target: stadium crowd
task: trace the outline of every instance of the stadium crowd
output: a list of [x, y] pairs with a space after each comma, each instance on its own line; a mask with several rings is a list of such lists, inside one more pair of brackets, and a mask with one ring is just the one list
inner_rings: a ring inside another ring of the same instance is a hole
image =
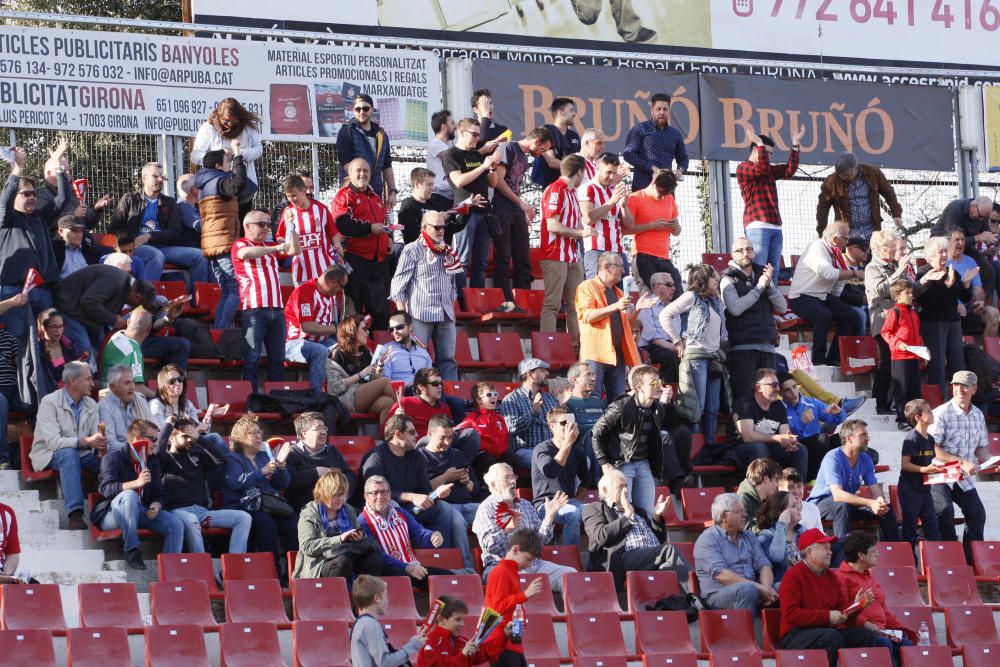
[[[775, 181], [796, 174], [802, 129], [794, 129], [787, 163], [772, 163], [778, 137], [758, 136], [736, 174], [745, 203], [745, 236], [734, 242], [727, 266], [675, 267], [669, 245], [684, 227], [673, 196], [688, 161], [681, 135], [669, 125], [670, 96], [652, 95], [649, 119], [630, 130], [622, 156], [606, 151], [601, 130], [575, 131], [575, 105], [566, 97], [552, 101], [552, 122], [516, 138], [494, 121], [491, 94], [481, 89], [472, 98], [473, 117], [436, 112], [426, 166], [411, 171], [412, 196], [398, 203], [389, 139], [373, 119], [373, 99], [360, 93], [336, 143], [343, 182], [330, 203], [317, 201], [308, 175], [290, 174], [283, 183], [286, 200], [272, 212], [253, 207], [262, 145], [259, 119], [232, 97], [221, 102], [198, 133], [191, 156], [197, 170], [178, 179], [178, 198], [165, 195], [163, 166], [146, 163], [136, 192], [86, 205], [74, 194], [67, 142], [53, 149], [40, 179], [28, 176], [19, 147], [0, 201], [0, 467], [58, 471], [70, 529], [120, 530], [128, 566], [144, 570], [139, 529], [162, 534], [164, 553], [205, 551], [203, 528], [228, 528], [228, 553], [271, 552], [281, 578], [346, 577], [360, 615], [351, 645], [355, 665], [436, 664], [524, 664], [510, 620], [541, 583], [521, 591], [516, 572], [540, 573], [557, 593], [571, 567], [542, 558], [542, 544], [575, 545], [590, 569], [611, 572], [620, 590], [630, 570], [671, 570], [686, 588], [690, 572], [705, 608], [757, 610], [780, 604], [782, 646], [826, 649], [834, 665], [839, 647], [886, 645], [894, 655], [916, 635], [889, 642], [882, 630], [899, 626], [892, 614], [846, 616], [841, 609], [880, 594], [867, 575], [876, 539], [855, 527], [860, 519], [889, 541], [956, 540], [953, 504], [963, 510], [965, 554], [983, 535], [986, 512], [973, 483], [923, 484], [954, 461], [971, 481], [988, 451], [985, 415], [994, 396], [990, 366], [962, 336], [998, 333], [995, 284], [1000, 207], [987, 198], [954, 201], [943, 210], [919, 259], [906, 244], [901, 206], [883, 172], [844, 153], [823, 185], [817, 208], [818, 235], [790, 270], [782, 273], [782, 220]], [[461, 600], [445, 599], [440, 625], [395, 651], [365, 618], [384, 612], [387, 592], [378, 576], [406, 576], [422, 591], [431, 575], [452, 572], [418, 558], [418, 549], [458, 548], [464, 570], [483, 574], [487, 602], [504, 620], [483, 644], [454, 645], [467, 609]], [[837, 337], [875, 336], [878, 347], [872, 394], [879, 414], [893, 415], [905, 434], [897, 506], [878, 485], [866, 422], [850, 417], [866, 399], [834, 396], [811, 376], [814, 366], [847, 364]], [[551, 358], [519, 355], [515, 387], [487, 378], [460, 386], [460, 319], [470, 313], [478, 320], [556, 332], [564, 325], [575, 360], [558, 383]], [[313, 407], [294, 409], [294, 439], [265, 440], [266, 409], [238, 415], [215, 403], [202, 412], [192, 399], [195, 360], [221, 358], [227, 340], [254, 398], [297, 368], [311, 389], [271, 396], [275, 401], [311, 399]], [[717, 496], [690, 560], [666, 540], [681, 490], [696, 486], [705, 465], [738, 491]], [[381, 440], [353, 467], [328, 437], [358, 433], [359, 422], [376, 425]], [[791, 319], [812, 332], [811, 357], [790, 366], [777, 348], [779, 332]], [[6, 438], [10, 413], [25, 413], [33, 423], [33, 443], [22, 460]], [[540, 227], [541, 306], [534, 312], [519, 296], [532, 287], [531, 226]], [[11, 535], [4, 543], [4, 575], [16, 573], [19, 551], [13, 510], [2, 506]], [[485, 288], [492, 263], [492, 286], [502, 293], [493, 312], [478, 312], [470, 296]], [[190, 298], [214, 279], [219, 299], [198, 318]], [[153, 285], [178, 269], [185, 274], [183, 294], [160, 293]], [[545, 188], [538, 211], [521, 192], [527, 179]], [[941, 390], [938, 406], [921, 400], [925, 367], [927, 383]], [[86, 472], [96, 475], [96, 502], [88, 505]], [[643, 288], [640, 296], [622, 290], [627, 273]], [[110, 230], [112, 248], [98, 243], [98, 226]], [[299, 551], [289, 572], [286, 551]], [[472, 387], [457, 397], [448, 386]]]

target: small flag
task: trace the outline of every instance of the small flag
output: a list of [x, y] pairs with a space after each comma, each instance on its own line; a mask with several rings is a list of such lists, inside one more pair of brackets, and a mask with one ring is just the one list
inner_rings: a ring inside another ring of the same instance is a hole
[[23, 294], [27, 294], [34, 288], [45, 284], [39, 272], [34, 268], [30, 268], [27, 273], [22, 292]]
[[88, 186], [88, 182], [86, 178], [78, 178], [71, 183], [75, 194], [81, 203], [85, 202]]

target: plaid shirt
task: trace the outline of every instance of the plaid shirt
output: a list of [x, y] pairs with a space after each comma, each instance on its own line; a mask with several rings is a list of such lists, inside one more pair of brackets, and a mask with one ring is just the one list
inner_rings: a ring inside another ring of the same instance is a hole
[[736, 175], [745, 204], [744, 217], [744, 226], [757, 221], [781, 226], [782, 222], [778, 208], [776, 180], [790, 178], [797, 172], [799, 158], [799, 150], [792, 148], [787, 164], [770, 165], [770, 155], [763, 146], [759, 146], [756, 150], [759, 159], [755, 162], [745, 161], [738, 165]]
[[[482, 550], [482, 560], [484, 568], [492, 567], [505, 557], [509, 547], [509, 535], [498, 522], [498, 507], [502, 501], [497, 495], [492, 494], [479, 505], [472, 527]], [[521, 528], [529, 528], [538, 531], [543, 545], [551, 540], [553, 533], [553, 521], [544, 526], [538, 512], [530, 501], [515, 498], [514, 507], [520, 514]]]
[[534, 449], [536, 445], [551, 438], [552, 434], [546, 422], [546, 416], [549, 410], [558, 406], [558, 400], [550, 393], [542, 393], [542, 406], [540, 414], [536, 414], [532, 408], [534, 396], [523, 386], [509, 394], [501, 401], [498, 412], [505, 418], [509, 433], [511, 451], [526, 448]]
[[[660, 542], [644, 518], [637, 513], [632, 518], [629, 530], [626, 534], [624, 542], [625, 551], [629, 552], [641, 549], [656, 548], [660, 546]], [[609, 505], [614, 512], [619, 516], [623, 514], [621, 510], [615, 505]]]
[[964, 413], [954, 401], [950, 400], [933, 410], [934, 422], [929, 429], [929, 433], [934, 439], [936, 444], [949, 453], [968, 461], [977, 462], [976, 450], [988, 446], [987, 428], [983, 414], [975, 405], [971, 405], [968, 413]]
[[867, 230], [868, 234], [867, 239], [873, 230], [873, 225], [870, 194], [871, 188], [860, 171], [858, 176], [848, 184], [848, 198], [850, 203], [851, 227], [852, 236], [859, 235], [854, 233], [855, 230]]

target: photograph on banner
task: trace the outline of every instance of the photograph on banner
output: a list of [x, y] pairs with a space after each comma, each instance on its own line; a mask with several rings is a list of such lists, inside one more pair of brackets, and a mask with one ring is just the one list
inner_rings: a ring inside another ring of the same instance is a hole
[[669, 124], [681, 132], [689, 157], [701, 156], [700, 123], [697, 111], [698, 95], [698, 75], [690, 73], [649, 72], [598, 67], [540, 65], [536, 64], [482, 60], [472, 62], [473, 89], [488, 88], [493, 95], [494, 121], [510, 128], [516, 140], [532, 129], [553, 122], [549, 108], [556, 97], [566, 97], [573, 100], [577, 110], [574, 127], [581, 134], [589, 127], [600, 129], [605, 135], [605, 146], [608, 151], [622, 152], [630, 129], [650, 119], [650, 98], [657, 93], [667, 93], [672, 99]]
[[1000, 87], [996, 86], [983, 87], [984, 129], [985, 127], [987, 168], [991, 172], [1000, 172]]
[[0, 126], [85, 131], [119, 131], [186, 136], [195, 134], [222, 98], [233, 96], [262, 119], [263, 137], [276, 140], [334, 142], [342, 124], [351, 118], [355, 93], [368, 93], [380, 108], [376, 119], [396, 146], [425, 146], [431, 135], [428, 110], [441, 108], [440, 59], [427, 52], [320, 46], [87, 31], [0, 26], [3, 77], [0, 81]]
[[800, 160], [804, 164], [833, 165], [840, 153], [852, 151], [860, 161], [884, 167], [949, 171], [954, 170], [954, 134], [951, 90], [939, 87], [870, 85], [824, 81], [773, 79], [765, 77], [722, 75], [701, 75], [699, 81], [702, 154], [707, 159], [741, 161], [746, 159], [751, 144], [750, 133], [765, 134], [774, 139], [777, 152], [787, 154], [795, 127], [804, 126]]
[[904, 62], [935, 69], [953, 66], [963, 69], [1000, 66], [1000, 51], [984, 47], [1000, 28], [1000, 0], [705, 0], [407, 0], [363, 0], [320, 3], [313, 0], [244, 0], [237, 5], [225, 0], [192, 0], [196, 23], [261, 27], [345, 34], [446, 38], [466, 42], [620, 50], [625, 45], [639, 45], [695, 55], [747, 56], [756, 59], [897, 64]]

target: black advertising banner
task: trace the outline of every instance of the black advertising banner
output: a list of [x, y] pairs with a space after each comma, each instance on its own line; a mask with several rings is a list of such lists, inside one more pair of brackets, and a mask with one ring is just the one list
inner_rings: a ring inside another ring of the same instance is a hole
[[832, 165], [840, 153], [850, 150], [863, 162], [894, 168], [952, 171], [954, 167], [954, 140], [951, 90], [937, 87], [868, 85], [825, 81], [771, 79], [762, 77], [701, 75], [699, 89], [704, 158], [741, 161], [748, 156], [751, 132], [766, 134], [775, 140], [779, 160], [788, 152], [792, 134], [797, 126], [806, 127], [801, 146], [801, 163]]
[[[549, 106], [556, 97], [573, 98], [577, 109], [576, 128], [581, 134], [585, 128], [595, 127], [602, 130], [607, 138], [606, 147], [609, 151], [622, 152], [629, 129], [650, 117], [649, 99], [656, 93], [667, 93], [673, 97], [670, 124], [684, 136], [689, 156], [701, 156], [701, 147], [698, 109], [698, 75], [691, 73], [674, 73], [616, 69], [600, 67], [558, 66], [476, 59], [473, 64], [473, 88], [489, 88], [493, 95], [496, 122], [510, 127], [515, 138], [520, 138], [530, 129], [552, 122]], [[455, 111], [456, 118], [465, 115]]]

